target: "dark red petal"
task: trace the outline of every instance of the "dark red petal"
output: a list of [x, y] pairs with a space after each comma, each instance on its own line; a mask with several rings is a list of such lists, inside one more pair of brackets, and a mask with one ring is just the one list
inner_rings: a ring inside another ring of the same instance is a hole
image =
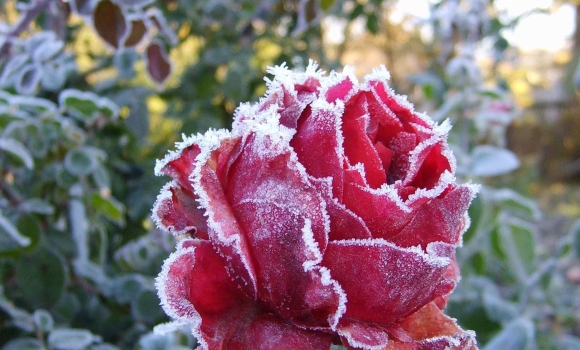
[[460, 185], [442, 197], [432, 199], [427, 203], [423, 205], [415, 212], [412, 220], [395, 236], [388, 238], [394, 243], [400, 246], [407, 247], [419, 245], [425, 248], [428, 243], [438, 241], [455, 245], [458, 243], [463, 226], [462, 222], [466, 211], [474, 196], [477, 189], [471, 185]]
[[227, 350], [245, 350], [249, 349], [262, 350], [307, 350], [326, 349], [330, 348], [332, 338], [332, 334], [315, 331], [309, 331], [290, 325], [274, 315], [262, 315], [251, 322], [245, 329], [241, 329], [230, 343]]
[[366, 99], [365, 95], [361, 93], [355, 96], [346, 104], [342, 124], [342, 130], [344, 138], [343, 146], [345, 154], [348, 159], [350, 164], [353, 165], [360, 163], [364, 165], [366, 179], [371, 188], [377, 188], [386, 182], [386, 175], [382, 165], [381, 161], [372, 141], [369, 138], [367, 134], [368, 113]]
[[322, 196], [326, 203], [326, 207], [330, 220], [330, 226], [329, 241], [335, 240], [358, 239], [369, 239], [373, 237], [371, 233], [362, 219], [349, 210], [335, 198], [333, 196], [331, 186], [329, 183], [329, 179], [321, 179], [311, 178], [311, 182]]
[[[325, 248], [328, 240], [327, 227], [328, 223], [325, 215], [324, 202], [317, 190], [308, 182], [307, 175], [291, 151], [290, 147], [282, 141], [276, 143], [271, 140], [270, 136], [254, 133], [249, 135], [237, 161], [233, 164], [229, 174], [230, 184], [226, 190], [229, 202], [233, 206], [247, 202], [266, 202], [275, 206], [279, 204], [311, 222], [315, 241], [322, 252]], [[281, 220], [285, 218], [275, 218]]]
[[385, 330], [379, 327], [362, 323], [359, 323], [347, 321], [341, 321], [341, 323], [337, 330], [341, 338], [344, 345], [349, 349], [383, 350], [389, 342], [389, 337]]
[[231, 207], [226, 198], [217, 175], [214, 171], [208, 164], [204, 164], [200, 170], [200, 178], [198, 190], [204, 199], [202, 201], [208, 214], [209, 237], [223, 256], [227, 256], [227, 268], [232, 272], [232, 276], [244, 290], [246, 294], [255, 297], [257, 288], [256, 274], [250, 251], [249, 245]]
[[428, 255], [418, 248], [403, 249], [383, 240], [349, 240], [329, 242], [322, 264], [330, 269], [334, 278], [343, 287], [348, 299], [346, 312], [342, 318], [365, 322], [387, 325], [406, 317], [438, 296], [449, 291], [447, 286], [441, 278], [450, 262], [454, 247], [440, 243], [434, 243], [428, 247]]
[[287, 144], [273, 142], [269, 136], [256, 133], [249, 136], [243, 151], [230, 171], [231, 178], [228, 193], [229, 200], [241, 225], [252, 254], [258, 283], [258, 297], [266, 305], [284, 318], [308, 327], [326, 327], [336, 322], [342, 303], [339, 288], [317, 265], [328, 241], [328, 221], [325, 210], [325, 203], [313, 186], [309, 184], [306, 174], [293, 157]]
[[167, 184], [162, 190], [153, 208], [153, 217], [161, 228], [175, 235], [186, 234], [194, 235], [199, 238], [208, 239], [206, 219], [204, 216], [204, 211], [198, 208], [199, 204], [196, 200], [197, 198], [193, 193], [186, 191], [176, 182], [172, 181]]
[[298, 125], [297, 131], [290, 144], [296, 153], [298, 157], [299, 162], [305, 167], [308, 174], [318, 178], [331, 177], [333, 182], [333, 196], [339, 200], [342, 200], [343, 181], [343, 172], [344, 154], [342, 150], [342, 137], [340, 129], [340, 124], [341, 114], [334, 105], [318, 103], [312, 106], [312, 112], [307, 116], [303, 116]]
[[193, 324], [195, 334], [206, 349], [225, 349], [231, 337], [236, 334], [239, 327], [248, 321], [254, 311], [254, 305], [238, 289], [227, 273], [222, 259], [215, 251], [209, 241], [191, 240], [186, 240], [181, 243], [181, 247], [168, 258], [164, 264], [163, 269], [157, 280], [157, 286], [162, 305], [168, 315], [180, 321]]
[[474, 332], [467, 332], [463, 330], [456, 324], [454, 320], [443, 314], [441, 310], [431, 302], [404, 320], [400, 322], [401, 327], [412, 337], [413, 341], [409, 343], [401, 343], [394, 341], [387, 346], [386, 350], [405, 350], [409, 349], [418, 350], [442, 350], [446, 349], [461, 350], [477, 350]]

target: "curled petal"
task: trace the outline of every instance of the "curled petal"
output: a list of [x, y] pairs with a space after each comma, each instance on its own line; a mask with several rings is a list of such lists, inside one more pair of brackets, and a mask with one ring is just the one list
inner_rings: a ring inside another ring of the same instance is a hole
[[426, 305], [421, 309], [404, 320], [400, 322], [401, 326], [413, 340], [409, 342], [403, 343], [396, 341], [391, 342], [384, 350], [443, 350], [447, 349], [458, 350], [477, 350], [474, 331], [465, 331], [456, 324], [455, 320], [447, 316], [434, 304], [432, 303]]
[[468, 184], [459, 186], [439, 198], [432, 199], [427, 203], [421, 206], [414, 214], [412, 219], [399, 233], [394, 236], [390, 237], [391, 242], [403, 247], [408, 247], [420, 245], [424, 248], [431, 242], [438, 241], [455, 245], [458, 244], [462, 230], [464, 214], [475, 195], [479, 187]]
[[177, 182], [173, 181], [167, 184], [162, 190], [152, 210], [154, 220], [160, 228], [169, 232], [175, 235], [187, 234], [194, 235], [199, 238], [207, 239], [207, 225], [203, 210], [198, 208], [197, 197], [190, 191], [184, 190]]
[[389, 337], [386, 331], [379, 327], [362, 323], [358, 323], [346, 321], [343, 321], [337, 330], [344, 344], [350, 349], [382, 350], [389, 344]]
[[332, 281], [329, 274], [317, 266], [328, 241], [329, 224], [324, 201], [313, 186], [309, 182], [306, 174], [296, 161], [295, 157], [284, 144], [277, 143], [268, 136], [258, 132], [248, 137], [243, 151], [231, 170], [231, 175], [238, 180], [228, 188], [229, 200], [242, 228], [250, 248], [258, 283], [258, 298], [272, 310], [295, 323], [310, 327], [334, 327], [342, 311], [344, 302], [341, 288]]
[[343, 176], [344, 153], [342, 147], [343, 140], [340, 128], [341, 124], [341, 117], [343, 110], [343, 106], [340, 101], [335, 105], [318, 100], [316, 103], [312, 104], [312, 112], [308, 115], [302, 117], [297, 127], [297, 131], [290, 144], [296, 153], [299, 161], [306, 169], [309, 175], [318, 178], [331, 177], [333, 184], [333, 196], [339, 200], [342, 200], [343, 183]]
[[344, 289], [348, 297], [347, 310], [342, 319], [350, 319], [364, 322], [388, 325], [406, 317], [440, 295], [448, 293], [454, 282], [443, 279], [444, 274], [454, 250], [452, 246], [441, 243], [433, 243], [427, 247], [427, 255], [421, 248], [402, 248], [381, 239], [371, 240], [350, 240], [329, 242], [322, 264], [332, 271], [333, 276]]
[[247, 323], [255, 312], [250, 302], [231, 280], [227, 273], [222, 259], [214, 250], [210, 242], [201, 240], [183, 240], [177, 250], [166, 261], [156, 283], [162, 306], [168, 315], [179, 321], [192, 324], [194, 334], [199, 340], [203, 349], [223, 349], [241, 324]]

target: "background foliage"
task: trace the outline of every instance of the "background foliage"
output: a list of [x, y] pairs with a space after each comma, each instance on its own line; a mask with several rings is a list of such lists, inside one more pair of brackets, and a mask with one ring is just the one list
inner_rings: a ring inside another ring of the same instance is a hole
[[[409, 26], [389, 20], [395, 1], [313, 0], [290, 1], [170, 0], [41, 0], [19, 1], [3, 1], [0, 26], [0, 268], [0, 346], [4, 349], [189, 349], [196, 344], [186, 329], [162, 336], [151, 333], [153, 326], [167, 320], [158, 303], [153, 283], [163, 260], [174, 247], [173, 238], [155, 229], [149, 219], [150, 209], [165, 180], [153, 177], [154, 160], [163, 156], [181, 132], [188, 134], [228, 126], [238, 103], [255, 100], [266, 91], [263, 78], [266, 66], [286, 62], [300, 70], [312, 57], [328, 70], [338, 68], [367, 46], [382, 51], [392, 74], [392, 86], [400, 93], [408, 93], [419, 110], [426, 109], [435, 120], [451, 119], [454, 126], [450, 140], [457, 156], [459, 178], [486, 184], [469, 211], [473, 221], [458, 255], [464, 276], [447, 309], [466, 328], [476, 330], [479, 344], [485, 349], [580, 349], [580, 262], [580, 222], [566, 215], [558, 228], [543, 225], [559, 213], [544, 213], [526, 189], [542, 180], [509, 148], [508, 129], [521, 114], [512, 97], [513, 80], [501, 74], [501, 65], [514, 54], [504, 35], [519, 19], [505, 20], [489, 0], [444, 0], [433, 3], [429, 19]], [[475, 61], [485, 46], [487, 66]], [[431, 36], [420, 34], [427, 28]], [[331, 39], [340, 34], [344, 40]]]

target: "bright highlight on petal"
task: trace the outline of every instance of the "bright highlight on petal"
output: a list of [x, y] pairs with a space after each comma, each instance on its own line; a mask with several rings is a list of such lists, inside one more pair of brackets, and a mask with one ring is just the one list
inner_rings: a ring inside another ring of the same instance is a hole
[[416, 113], [406, 98], [395, 94], [387, 85], [389, 74], [383, 66], [360, 83], [350, 67], [325, 75], [313, 61], [304, 72], [292, 72], [283, 65], [268, 69], [273, 79], [267, 78], [268, 92], [257, 104], [242, 104], [236, 111], [232, 131], [216, 130], [186, 138], [156, 166], [156, 173], [174, 178], [162, 190], [152, 212], [158, 227], [175, 235], [189, 235], [165, 262], [156, 284], [164, 310], [179, 324], [189, 324], [203, 349], [329, 349], [332, 343], [351, 349], [476, 349], [475, 334], [464, 330], [441, 312], [460, 275], [454, 255], [469, 219], [465, 213], [479, 186], [455, 183], [455, 160], [447, 144], [448, 123], [438, 125], [424, 115]]

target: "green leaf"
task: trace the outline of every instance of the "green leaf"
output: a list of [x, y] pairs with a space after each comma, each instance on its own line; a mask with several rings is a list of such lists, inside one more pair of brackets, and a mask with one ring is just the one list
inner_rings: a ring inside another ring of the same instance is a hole
[[0, 213], [0, 253], [12, 250], [16, 248], [29, 246], [31, 242], [30, 238], [23, 235], [19, 231], [7, 218]]
[[19, 338], [12, 340], [5, 345], [1, 350], [46, 350], [46, 349], [40, 340], [33, 338]]
[[373, 34], [377, 34], [379, 30], [379, 21], [378, 17], [375, 13], [371, 13], [367, 15], [366, 26], [369, 31]]
[[484, 347], [483, 350], [524, 350], [533, 345], [535, 341], [535, 329], [534, 324], [529, 320], [522, 317], [511, 322]]
[[145, 276], [138, 274], [127, 274], [116, 278], [113, 282], [113, 293], [115, 300], [119, 303], [127, 303], [135, 299], [135, 296], [139, 295], [143, 290], [150, 288], [152, 283]]
[[107, 218], [121, 226], [124, 225], [124, 217], [125, 209], [122, 203], [111, 197], [105, 198], [99, 193], [93, 193], [90, 198], [91, 205], [97, 212], [103, 215]]
[[66, 283], [66, 268], [64, 259], [56, 253], [46, 248], [42, 248], [34, 252], [23, 256], [16, 262], [15, 269], [16, 280], [23, 298], [32, 308], [44, 308], [48, 309], [57, 303], [61, 297]]
[[83, 350], [94, 342], [99, 340], [99, 338], [94, 336], [89, 330], [81, 329], [56, 329], [52, 331], [48, 337], [48, 343], [51, 348], [59, 349], [74, 350]]
[[529, 216], [534, 219], [539, 219], [541, 216], [541, 211], [535, 201], [525, 197], [513, 190], [508, 188], [504, 188], [500, 189], [494, 189], [490, 191], [491, 197], [503, 210], [507, 209], [515, 213], [519, 213], [526, 216]]
[[321, 9], [325, 11], [331, 8], [334, 3], [334, 0], [321, 0], [320, 5]]
[[520, 163], [516, 155], [509, 150], [491, 145], [481, 145], [475, 147], [472, 152], [469, 167], [469, 175], [480, 177], [485, 177], [496, 176], [506, 174], [518, 168]]
[[54, 325], [54, 321], [51, 315], [48, 311], [41, 309], [39, 309], [34, 312], [33, 317], [37, 329], [44, 333], [48, 333], [48, 332], [52, 331]]
[[513, 319], [518, 316], [518, 310], [515, 304], [503, 299], [498, 293], [494, 293], [488, 290], [487, 290], [482, 293], [483, 305], [489, 318], [494, 321], [498, 323], [505, 323]]
[[46, 215], [52, 215], [55, 210], [53, 206], [48, 202], [40, 198], [31, 198], [24, 201], [19, 205], [19, 209], [25, 212], [30, 213], [34, 213]]
[[511, 268], [520, 281], [525, 281], [534, 270], [536, 266], [536, 234], [535, 229], [532, 225], [512, 217], [503, 216], [500, 221], [499, 233], [501, 237], [501, 242], [502, 248], [506, 256]]
[[81, 260], [88, 260], [88, 232], [89, 226], [84, 203], [78, 199], [72, 199], [69, 204], [69, 212], [70, 228], [77, 250], [77, 258]]
[[154, 323], [160, 320], [164, 317], [164, 313], [160, 306], [159, 302], [159, 298], [154, 290], [146, 289], [141, 292], [136, 298], [134, 298], [131, 304], [131, 308], [133, 316], [137, 319], [144, 320]]
[[62, 90], [59, 96], [59, 102], [60, 106], [70, 112], [75, 117], [81, 121], [89, 123], [102, 116], [110, 119], [117, 118], [119, 110], [118, 106], [108, 99], [102, 98], [91, 92], [85, 92], [72, 89]]
[[34, 163], [32, 156], [28, 150], [23, 144], [16, 140], [11, 138], [0, 138], [0, 149], [8, 152], [11, 156], [17, 160], [19, 164], [23, 164], [27, 169], [33, 169]]
[[93, 172], [98, 166], [101, 160], [104, 156], [94, 148], [90, 147], [83, 146], [78, 148], [72, 149], [66, 154], [64, 161], [64, 166], [67, 171], [71, 174], [77, 176], [82, 176], [87, 175]]

